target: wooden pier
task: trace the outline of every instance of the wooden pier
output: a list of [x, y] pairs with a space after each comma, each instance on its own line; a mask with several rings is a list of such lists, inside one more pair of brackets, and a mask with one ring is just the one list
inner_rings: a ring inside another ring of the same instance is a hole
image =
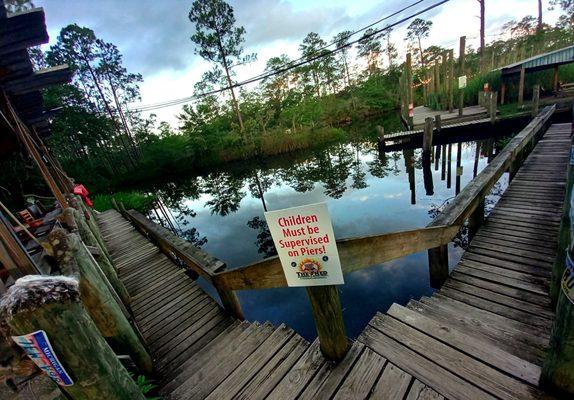
[[[295, 399], [356, 399], [360, 398], [389, 399], [403, 398], [412, 399], [535, 399], [548, 398], [538, 387], [554, 316], [548, 293], [552, 268], [556, 255], [570, 147], [570, 124], [558, 124], [550, 127], [518, 171], [514, 171], [511, 184], [475, 235], [469, 247], [444, 284], [433, 296], [411, 301], [405, 306], [393, 304], [386, 314], [377, 313], [354, 343], [342, 361], [335, 363], [323, 358], [318, 340], [310, 344], [288, 327], [236, 319], [213, 300], [166, 254], [145, 237], [157, 238], [153, 226], [146, 225], [136, 213], [109, 211], [98, 215], [98, 221], [120, 276], [130, 293], [135, 319], [152, 352], [161, 384], [161, 394], [168, 399]], [[186, 257], [197, 263], [203, 256], [197, 252]], [[213, 276], [234, 276], [230, 272], [218, 270]], [[248, 284], [248, 268], [242, 272], [245, 281], [235, 287]], [[186, 252], [175, 249], [168, 249], [167, 254]], [[233, 279], [213, 279], [221, 284]], [[340, 249], [344, 261], [347, 247]], [[422, 249], [432, 247], [432, 243], [425, 243]], [[530, 136], [524, 134], [524, 140], [532, 142]], [[268, 271], [275, 269], [267, 262]]]

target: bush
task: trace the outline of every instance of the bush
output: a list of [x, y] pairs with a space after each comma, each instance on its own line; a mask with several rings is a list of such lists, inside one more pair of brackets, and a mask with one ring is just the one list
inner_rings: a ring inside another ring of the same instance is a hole
[[104, 194], [96, 195], [93, 200], [94, 208], [98, 211], [102, 212], [113, 208], [112, 199], [115, 199], [117, 203], [123, 203], [126, 209], [134, 209], [145, 214], [153, 208], [153, 204], [156, 199], [154, 195], [140, 192], [119, 192], [112, 194]]

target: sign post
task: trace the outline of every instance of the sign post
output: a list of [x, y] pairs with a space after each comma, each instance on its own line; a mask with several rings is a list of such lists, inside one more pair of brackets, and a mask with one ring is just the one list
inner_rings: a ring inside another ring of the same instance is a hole
[[349, 346], [346, 336], [338, 290], [336, 286], [344, 283], [337, 247], [329, 214], [325, 203], [304, 206], [275, 211], [266, 212], [265, 216], [287, 280], [288, 286], [299, 287], [307, 287], [307, 291], [311, 304], [322, 353], [326, 358], [336, 361], [343, 359]]

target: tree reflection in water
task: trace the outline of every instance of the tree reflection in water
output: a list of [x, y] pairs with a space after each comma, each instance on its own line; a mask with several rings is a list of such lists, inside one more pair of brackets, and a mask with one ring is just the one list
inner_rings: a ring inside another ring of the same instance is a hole
[[249, 227], [258, 231], [257, 238], [255, 242], [259, 254], [263, 254], [265, 258], [271, 257], [277, 255], [277, 253], [267, 222], [262, 218], [257, 216], [247, 222], [247, 224]]

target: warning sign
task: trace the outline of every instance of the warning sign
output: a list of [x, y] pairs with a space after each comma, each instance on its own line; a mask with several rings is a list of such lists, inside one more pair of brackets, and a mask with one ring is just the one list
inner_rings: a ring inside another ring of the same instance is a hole
[[335, 285], [344, 283], [339, 257], [329, 214], [325, 203], [314, 204], [275, 211], [266, 212], [265, 216], [289, 286], [310, 286]]

